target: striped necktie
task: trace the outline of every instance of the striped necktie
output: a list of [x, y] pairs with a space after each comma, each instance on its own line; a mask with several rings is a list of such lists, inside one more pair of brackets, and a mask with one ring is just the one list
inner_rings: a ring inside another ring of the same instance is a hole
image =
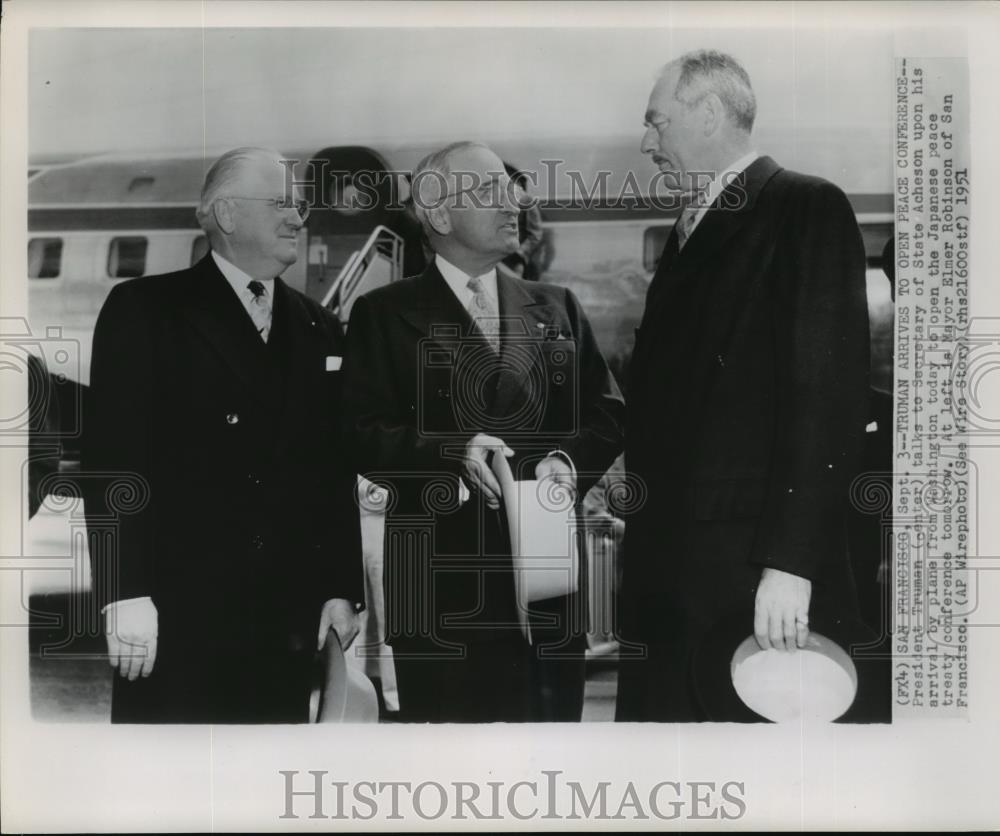
[[253, 280], [248, 283], [247, 288], [252, 295], [249, 307], [249, 311], [254, 324], [259, 334], [265, 343], [267, 342], [271, 325], [272, 313], [271, 301], [266, 286], [258, 280]]
[[480, 278], [474, 277], [469, 280], [467, 284], [468, 289], [472, 291], [474, 295], [469, 308], [469, 312], [486, 339], [494, 353], [499, 353], [500, 347], [499, 322], [499, 314], [493, 300], [487, 292]]
[[688, 205], [683, 209], [681, 214], [676, 223], [678, 234], [678, 251], [682, 250], [693, 231], [698, 210], [697, 205]]

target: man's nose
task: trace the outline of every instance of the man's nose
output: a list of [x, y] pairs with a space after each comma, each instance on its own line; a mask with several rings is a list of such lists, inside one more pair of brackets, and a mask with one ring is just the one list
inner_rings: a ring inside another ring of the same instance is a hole
[[653, 153], [658, 147], [656, 130], [651, 126], [644, 131], [640, 145], [640, 149], [642, 153]]
[[304, 226], [304, 222], [297, 208], [291, 208], [285, 211], [285, 224], [297, 231]]
[[516, 215], [521, 211], [521, 191], [516, 185], [512, 184], [503, 190], [503, 194], [501, 207], [502, 211]]

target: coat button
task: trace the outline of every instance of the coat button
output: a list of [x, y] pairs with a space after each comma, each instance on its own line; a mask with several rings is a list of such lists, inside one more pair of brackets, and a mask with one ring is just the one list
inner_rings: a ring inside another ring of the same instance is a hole
[[264, 544], [263, 537], [259, 535], [254, 535], [251, 539], [251, 543], [255, 549], [262, 549]]
[[239, 421], [239, 415], [236, 413], [228, 413], [226, 416], [226, 422], [231, 425], [236, 425]]
[[444, 399], [450, 399], [450, 390], [442, 388], [437, 390], [437, 397]]

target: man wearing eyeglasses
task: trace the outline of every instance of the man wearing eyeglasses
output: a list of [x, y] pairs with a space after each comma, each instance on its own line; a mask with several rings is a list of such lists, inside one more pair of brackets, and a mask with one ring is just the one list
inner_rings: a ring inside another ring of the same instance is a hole
[[499, 157], [484, 145], [460, 141], [425, 158], [413, 174], [414, 207], [435, 256], [424, 272], [361, 296], [352, 309], [344, 393], [347, 434], [360, 472], [391, 489], [385, 540], [387, 640], [393, 648], [401, 718], [413, 722], [572, 721], [582, 717], [586, 612], [584, 593], [538, 595], [524, 630], [518, 610], [506, 511], [490, 458], [507, 457], [516, 480], [539, 480], [545, 495], [557, 502], [552, 486], [581, 498], [622, 450], [623, 402], [579, 302], [567, 289], [499, 274], [496, 265], [518, 248], [519, 197]]
[[359, 516], [354, 497], [356, 480], [339, 444], [341, 330], [335, 317], [283, 282], [279, 275], [297, 259], [299, 233], [308, 210], [286, 183], [286, 171], [277, 152], [244, 147], [226, 153], [207, 171], [197, 215], [211, 245], [210, 253], [188, 270], [125, 281], [112, 288], [95, 328], [90, 395], [85, 430], [86, 499], [95, 590], [105, 615], [110, 661], [116, 672], [112, 701], [112, 722], [233, 723], [302, 722], [308, 720], [313, 658], [333, 628], [345, 648], [354, 638], [363, 595]]

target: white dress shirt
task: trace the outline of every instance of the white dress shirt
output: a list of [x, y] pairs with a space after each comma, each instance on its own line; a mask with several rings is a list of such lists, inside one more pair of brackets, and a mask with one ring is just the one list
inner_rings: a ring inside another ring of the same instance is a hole
[[[255, 279], [243, 270], [212, 250], [211, 255], [217, 266], [240, 300], [249, 317], [253, 320], [251, 312], [254, 296], [248, 288], [249, 283]], [[269, 302], [273, 305], [274, 299], [274, 277], [259, 280], [264, 287]]]
[[435, 265], [450, 288], [465, 310], [469, 311], [475, 294], [467, 287], [471, 278], [478, 278], [483, 288], [494, 304], [495, 309], [499, 311], [496, 267], [477, 277], [472, 277], [445, 259], [439, 254], [435, 254]]

